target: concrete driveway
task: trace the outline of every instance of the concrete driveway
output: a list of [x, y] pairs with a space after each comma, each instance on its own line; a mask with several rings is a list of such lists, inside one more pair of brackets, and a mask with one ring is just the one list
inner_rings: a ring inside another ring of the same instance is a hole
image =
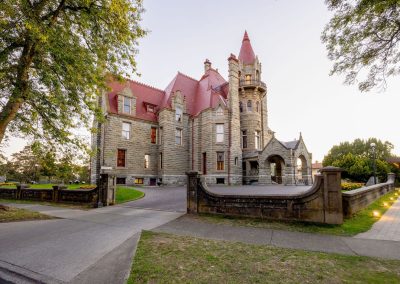
[[[12, 204], [14, 206], [44, 213], [61, 219], [7, 223], [0, 224], [0, 283], [123, 283], [130, 270], [131, 262], [141, 230], [149, 230], [176, 219], [183, 214], [185, 191], [172, 189], [167, 191], [152, 190], [146, 191], [146, 197], [136, 204], [134, 202], [86, 211], [56, 207], [26, 204]], [[165, 195], [165, 202], [161, 199]]]
[[180, 187], [142, 187], [137, 189], [145, 193], [145, 197], [141, 199], [131, 202], [127, 202], [120, 206], [128, 207], [133, 208], [150, 209], [167, 211], [180, 212], [186, 212], [186, 189], [185, 185]]

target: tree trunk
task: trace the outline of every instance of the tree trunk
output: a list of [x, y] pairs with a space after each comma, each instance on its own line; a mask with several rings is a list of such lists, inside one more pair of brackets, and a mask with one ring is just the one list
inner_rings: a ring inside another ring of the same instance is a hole
[[26, 43], [24, 47], [19, 60], [16, 81], [14, 88], [10, 97], [8, 101], [0, 113], [0, 144], [2, 143], [5, 133], [10, 122], [15, 118], [18, 111], [21, 107], [28, 93], [29, 75], [29, 69], [32, 63], [35, 50], [35, 44], [31, 43], [29, 39], [26, 39]]

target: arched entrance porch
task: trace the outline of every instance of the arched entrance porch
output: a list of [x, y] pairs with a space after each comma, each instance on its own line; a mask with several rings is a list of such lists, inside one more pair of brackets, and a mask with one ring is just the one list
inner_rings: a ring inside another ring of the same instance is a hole
[[266, 163], [267, 175], [269, 172], [269, 174], [271, 178], [271, 183], [273, 183], [282, 184], [284, 179], [284, 174], [285, 162], [283, 158], [281, 156], [277, 155], [272, 155], [267, 158]]

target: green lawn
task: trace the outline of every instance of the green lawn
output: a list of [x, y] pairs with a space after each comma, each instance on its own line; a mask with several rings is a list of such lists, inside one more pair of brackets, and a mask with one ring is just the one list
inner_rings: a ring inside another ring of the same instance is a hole
[[[374, 217], [373, 211], [378, 211], [382, 216], [398, 197], [394, 194], [400, 195], [399, 188], [395, 191], [387, 194], [383, 196], [364, 209], [360, 211], [351, 218], [345, 219], [342, 225], [317, 224], [304, 222], [295, 222], [297, 221], [290, 222], [274, 221], [250, 218], [230, 217], [211, 215], [205, 215], [196, 216], [193, 218], [198, 218], [206, 222], [226, 224], [231, 225], [256, 227], [280, 230], [294, 231], [329, 234], [347, 236], [352, 236], [362, 232], [368, 231], [376, 221], [378, 221], [380, 217]], [[383, 206], [385, 202], [390, 206]]]
[[0, 223], [5, 222], [25, 221], [30, 220], [36, 220], [53, 219], [53, 217], [37, 212], [21, 209], [5, 206], [0, 206]]
[[144, 195], [144, 193], [140, 191], [139, 191], [132, 187], [121, 186], [117, 186], [116, 199], [116, 204], [118, 204], [126, 202], [131, 201], [142, 198]]
[[254, 245], [221, 241], [209, 240], [144, 231], [139, 242], [128, 283], [400, 283], [400, 261], [378, 259], [374, 258], [322, 253], [291, 249], [278, 248], [270, 246]]

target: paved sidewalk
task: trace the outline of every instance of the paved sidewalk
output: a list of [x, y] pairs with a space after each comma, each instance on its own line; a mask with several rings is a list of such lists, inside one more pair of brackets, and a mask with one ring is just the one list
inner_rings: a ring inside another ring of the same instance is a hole
[[376, 222], [370, 230], [366, 232], [356, 235], [355, 238], [370, 239], [383, 240], [400, 241], [400, 196], [395, 202], [385, 213], [378, 222]]
[[179, 218], [154, 229], [151, 231], [160, 232], [164, 232], [179, 235], [196, 237], [210, 239], [221, 240], [254, 244], [270, 245], [278, 247], [309, 250], [330, 253], [336, 253], [350, 255], [358, 255], [400, 260], [400, 242], [380, 240], [376, 240], [355, 238], [296, 232], [282, 231], [269, 229], [235, 226], [208, 223], [194, 218], [188, 215]]

